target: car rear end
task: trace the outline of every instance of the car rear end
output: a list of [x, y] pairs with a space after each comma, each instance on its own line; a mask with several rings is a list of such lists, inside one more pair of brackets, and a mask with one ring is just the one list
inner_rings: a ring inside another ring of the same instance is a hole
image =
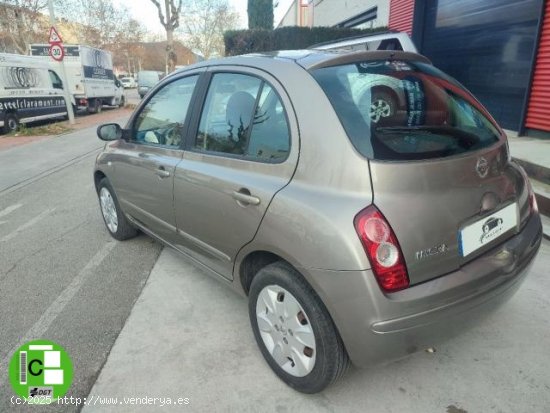
[[157, 84], [159, 80], [159, 76], [158, 72], [152, 71], [140, 71], [138, 74], [138, 93], [142, 99], [156, 84]]
[[461, 85], [435, 68], [421, 56], [395, 52], [384, 55], [364, 53], [314, 65], [308, 69], [326, 94], [355, 149], [366, 159], [372, 183], [373, 203], [360, 210], [352, 221], [370, 265], [368, 270], [345, 272], [336, 288], [328, 273], [313, 269], [307, 277], [315, 280], [339, 329], [354, 364], [364, 365], [402, 356], [433, 345], [470, 325], [511, 296], [526, 275], [539, 248], [542, 236], [541, 224], [534, 195], [524, 171], [511, 159], [505, 135], [481, 104]]

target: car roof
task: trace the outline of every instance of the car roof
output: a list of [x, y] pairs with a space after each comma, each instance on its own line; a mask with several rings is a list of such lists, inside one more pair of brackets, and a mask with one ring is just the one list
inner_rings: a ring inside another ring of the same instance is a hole
[[263, 67], [270, 61], [284, 62], [297, 64], [309, 71], [315, 69], [363, 61], [378, 60], [393, 60], [416, 61], [431, 64], [430, 60], [419, 54], [410, 52], [396, 51], [356, 51], [334, 50], [325, 50], [308, 49], [304, 50], [284, 50], [240, 55], [217, 59], [207, 60], [175, 71], [180, 72], [187, 71], [193, 68], [224, 65], [239, 65]]

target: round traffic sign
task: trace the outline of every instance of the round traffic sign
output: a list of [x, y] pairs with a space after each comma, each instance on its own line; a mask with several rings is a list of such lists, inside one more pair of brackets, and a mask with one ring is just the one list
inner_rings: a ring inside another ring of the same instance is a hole
[[64, 57], [64, 50], [62, 45], [58, 44], [52, 44], [50, 48], [49, 53], [52, 58], [57, 61], [62, 61]]

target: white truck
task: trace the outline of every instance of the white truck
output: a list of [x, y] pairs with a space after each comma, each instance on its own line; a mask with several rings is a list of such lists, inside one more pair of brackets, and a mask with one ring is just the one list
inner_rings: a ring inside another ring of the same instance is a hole
[[[114, 106], [124, 106], [126, 100], [123, 87], [114, 75], [111, 52], [83, 45], [64, 45], [64, 62], [67, 78], [68, 86], [75, 109], [85, 109], [92, 113], [100, 112], [103, 105]], [[60, 73], [59, 67], [60, 63], [54, 62], [49, 55], [49, 44], [31, 44], [30, 49], [30, 55], [48, 59], [51, 68]]]
[[40, 58], [14, 54], [0, 53], [0, 128], [6, 133], [17, 131], [18, 125], [42, 120], [65, 117], [67, 114], [62, 81], [55, 71], [50, 68], [47, 62]]

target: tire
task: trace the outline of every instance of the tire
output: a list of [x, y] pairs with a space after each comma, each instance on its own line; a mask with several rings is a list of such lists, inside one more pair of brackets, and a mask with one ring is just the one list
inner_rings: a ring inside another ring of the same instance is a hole
[[395, 98], [389, 93], [385, 91], [373, 90], [372, 94], [372, 98], [370, 104], [370, 112], [369, 110], [371, 121], [374, 123], [378, 123], [381, 119], [386, 118], [390, 118], [395, 115], [396, 111], [397, 105]]
[[119, 107], [121, 108], [125, 107], [125, 98], [123, 95], [120, 100]]
[[[120, 207], [116, 194], [107, 178], [103, 178], [100, 182], [97, 189], [99, 203], [104, 222], [108, 231], [112, 237], [120, 241], [126, 240], [135, 237], [138, 233], [137, 229], [130, 224]], [[109, 203], [109, 199], [103, 199], [104, 196], [110, 196], [112, 203]], [[112, 225], [115, 220], [116, 217], [116, 224]]]
[[[319, 297], [296, 270], [284, 262], [276, 262], [261, 269], [252, 281], [249, 297], [249, 315], [253, 332], [257, 343], [266, 361], [278, 377], [295, 390], [310, 394], [319, 392], [343, 376], [349, 365], [349, 360], [341, 338], [327, 310]], [[270, 306], [276, 309], [280, 302], [279, 312], [271, 310]], [[286, 307], [286, 312], [281, 309]]]
[[14, 113], [7, 113], [5, 116], [4, 120], [4, 124], [3, 131], [7, 134], [15, 132], [19, 129], [19, 121], [17, 115]]
[[94, 99], [88, 102], [88, 113], [91, 114], [96, 114], [101, 112], [102, 108], [102, 104], [101, 99]]

